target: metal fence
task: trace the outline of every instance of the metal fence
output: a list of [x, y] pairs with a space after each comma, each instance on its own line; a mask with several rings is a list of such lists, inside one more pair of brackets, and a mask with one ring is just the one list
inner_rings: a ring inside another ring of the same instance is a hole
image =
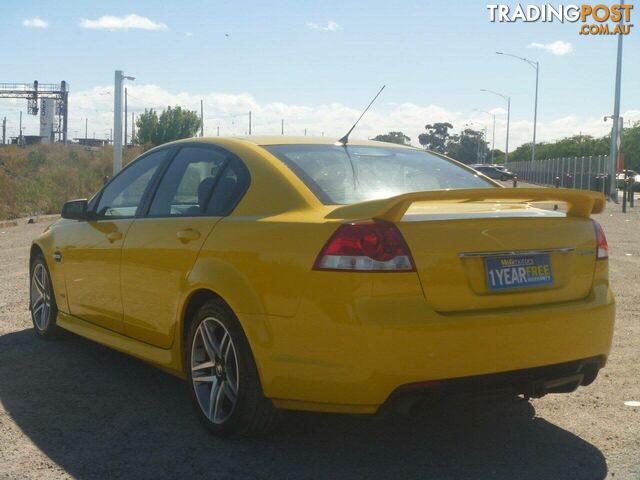
[[556, 186], [567, 188], [601, 191], [605, 192], [608, 185], [608, 156], [591, 156], [587, 157], [579, 157], [559, 158], [531, 161], [508, 162], [507, 167], [518, 176], [518, 180], [529, 183], [547, 186]]

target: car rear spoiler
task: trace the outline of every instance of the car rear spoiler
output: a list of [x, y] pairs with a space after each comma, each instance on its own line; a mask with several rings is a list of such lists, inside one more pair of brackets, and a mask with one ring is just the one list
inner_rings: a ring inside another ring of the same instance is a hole
[[366, 201], [339, 207], [330, 212], [325, 218], [330, 219], [363, 219], [376, 218], [394, 222], [400, 221], [413, 202], [459, 203], [480, 202], [526, 203], [541, 202], [561, 202], [567, 204], [567, 215], [571, 216], [587, 218], [592, 214], [601, 213], [605, 206], [605, 198], [602, 193], [582, 190], [547, 188], [484, 188], [480, 189], [464, 189], [416, 192], [403, 194], [383, 199]]

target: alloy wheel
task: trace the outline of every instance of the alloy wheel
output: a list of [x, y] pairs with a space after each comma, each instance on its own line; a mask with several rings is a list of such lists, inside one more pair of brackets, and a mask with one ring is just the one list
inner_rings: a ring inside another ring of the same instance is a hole
[[191, 377], [198, 404], [205, 415], [213, 424], [221, 424], [228, 420], [235, 408], [237, 401], [239, 381], [237, 357], [234, 343], [228, 330], [219, 320], [213, 317], [207, 317], [199, 325], [194, 335], [191, 350]]
[[47, 271], [45, 267], [42, 263], [37, 263], [33, 269], [31, 287], [31, 309], [35, 325], [38, 330], [43, 331], [47, 328], [50, 320], [51, 310], [51, 302], [50, 283]]

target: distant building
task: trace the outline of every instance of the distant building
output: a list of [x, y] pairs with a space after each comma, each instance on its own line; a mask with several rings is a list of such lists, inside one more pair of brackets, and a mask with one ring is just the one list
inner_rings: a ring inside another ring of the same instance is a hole
[[[36, 135], [22, 135], [22, 146], [29, 146], [38, 144], [43, 143], [43, 137]], [[21, 142], [19, 137], [15, 137], [11, 139], [11, 144], [17, 145]]]
[[105, 146], [109, 144], [109, 140], [107, 139], [85, 138], [74, 138], [74, 139], [79, 145], [93, 147], [101, 147]]

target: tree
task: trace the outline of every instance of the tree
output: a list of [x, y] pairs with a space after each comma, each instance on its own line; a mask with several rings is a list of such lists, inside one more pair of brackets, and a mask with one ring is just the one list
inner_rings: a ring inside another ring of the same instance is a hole
[[[595, 138], [589, 135], [576, 135], [556, 141], [552, 143], [541, 142], [536, 144], [536, 159], [572, 157], [576, 157], [598, 155], [607, 155], [609, 152], [610, 136], [606, 136]], [[527, 161], [531, 159], [531, 143], [526, 143], [517, 148], [516, 150], [509, 154], [509, 161]]]
[[636, 171], [640, 171], [640, 121], [637, 121], [632, 127], [624, 129], [621, 147], [620, 151], [624, 154], [625, 162], [625, 168], [632, 169]]
[[411, 140], [408, 136], [404, 135], [403, 132], [388, 132], [390, 133], [377, 135], [373, 140], [378, 141], [403, 145], [408, 145]]
[[179, 139], [194, 137], [200, 127], [200, 118], [196, 112], [185, 110], [178, 106], [176, 107], [169, 107], [158, 116], [157, 112], [152, 109], [146, 111], [139, 116], [136, 122], [137, 128], [137, 142], [143, 145], [150, 146], [155, 146]]
[[463, 163], [468, 164], [478, 163], [484, 161], [484, 155], [487, 150], [487, 142], [485, 141], [483, 132], [467, 128], [459, 134], [451, 136], [446, 147], [448, 155], [453, 158]]
[[426, 133], [420, 134], [418, 138], [419, 142], [423, 147], [441, 153], [446, 153], [446, 149], [447, 141], [450, 137], [449, 130], [453, 128], [452, 124], [445, 122], [430, 124], [425, 125]]
[[153, 109], [147, 110], [145, 109], [144, 113], [139, 115], [136, 122], [137, 132], [136, 139], [136, 143], [143, 145], [157, 145], [156, 141], [158, 136], [157, 134], [159, 121], [158, 115]]

